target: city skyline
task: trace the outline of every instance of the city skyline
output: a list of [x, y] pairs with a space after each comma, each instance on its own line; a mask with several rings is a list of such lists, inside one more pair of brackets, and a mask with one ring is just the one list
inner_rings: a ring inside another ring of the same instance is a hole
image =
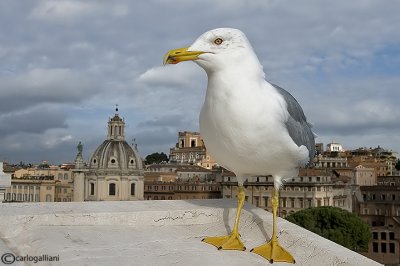
[[0, 3], [1, 22], [7, 26], [0, 34], [0, 159], [14, 163], [21, 161], [37, 163], [46, 160], [54, 164], [73, 161], [77, 152], [76, 147], [80, 140], [84, 145], [84, 159], [88, 158], [97, 146], [106, 138], [108, 118], [115, 114], [115, 105], [119, 104], [119, 113], [126, 121], [126, 140], [130, 143], [135, 139], [142, 157], [154, 152], [167, 152], [176, 144], [178, 131], [198, 131], [198, 115], [205, 95], [206, 76], [202, 69], [192, 63], [183, 63], [174, 67], [162, 66], [164, 52], [183, 44], [189, 45], [202, 33], [215, 27], [236, 27], [246, 33], [263, 65], [267, 80], [288, 90], [301, 104], [318, 137], [315, 141], [326, 144], [332, 141], [341, 143], [345, 149], [378, 146], [400, 152], [400, 108], [396, 105], [400, 94], [400, 37], [397, 33], [400, 23], [397, 13], [400, 3], [396, 1], [370, 1], [322, 3], [318, 1], [255, 1], [249, 2], [237, 0], [232, 4], [227, 1], [200, 1], [193, 3], [176, 0], [168, 2], [150, 1], [135, 3], [130, 1], [88, 2], [68, 0], [44, 1], [26, 3], [7, 1]]

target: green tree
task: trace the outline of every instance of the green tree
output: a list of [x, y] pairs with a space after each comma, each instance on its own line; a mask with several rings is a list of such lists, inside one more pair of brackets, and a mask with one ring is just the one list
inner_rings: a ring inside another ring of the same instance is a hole
[[323, 206], [323, 207], [308, 208], [292, 214], [287, 217], [287, 220], [330, 240], [354, 251], [368, 251], [368, 244], [371, 238], [371, 233], [368, 225], [357, 216], [345, 210], [334, 207]]
[[400, 159], [398, 159], [396, 163], [395, 168], [400, 171]]
[[151, 164], [155, 163], [168, 162], [168, 157], [165, 153], [161, 152], [161, 153], [156, 152], [146, 156], [145, 161], [146, 164]]

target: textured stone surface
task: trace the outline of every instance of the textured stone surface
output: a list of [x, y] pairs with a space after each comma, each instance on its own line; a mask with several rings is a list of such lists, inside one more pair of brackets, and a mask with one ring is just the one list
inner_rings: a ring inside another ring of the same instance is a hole
[[[270, 238], [271, 230], [272, 214], [246, 204], [242, 214], [239, 229], [248, 251], [219, 251], [214, 247], [201, 242], [202, 237], [226, 234], [232, 228], [236, 209], [236, 202], [227, 200], [194, 200], [190, 201], [146, 201], [124, 202], [42, 203], [16, 204], [0, 204], [0, 253], [11, 252], [23, 256], [27, 254], [34, 256], [44, 254], [60, 256], [60, 262], [46, 263], [42, 262], [34, 265], [168, 265], [268, 265], [271, 264], [259, 256], [249, 252], [250, 249], [263, 243]], [[379, 264], [284, 220], [278, 219], [279, 240], [295, 257], [297, 265], [379, 265]], [[291, 265], [284, 263], [275, 263], [275, 265]]]

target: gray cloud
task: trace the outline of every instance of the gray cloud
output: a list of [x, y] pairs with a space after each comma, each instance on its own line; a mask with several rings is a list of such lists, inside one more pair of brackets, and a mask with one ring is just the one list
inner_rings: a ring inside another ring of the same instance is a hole
[[83, 77], [79, 74], [67, 69], [34, 69], [24, 73], [13, 75], [0, 76], [0, 89], [1, 93], [0, 104], [0, 111], [7, 112], [24, 109], [44, 103], [73, 103], [80, 102], [85, 97], [89, 98], [94, 88], [90, 81]]
[[178, 127], [182, 126], [187, 125], [188, 121], [184, 121], [186, 120], [183, 114], [177, 114], [173, 115], [167, 115], [158, 117], [154, 117], [153, 119], [140, 122], [137, 126], [139, 128], [146, 127], [144, 128], [159, 127]]
[[[334, 137], [345, 146], [355, 144], [365, 146], [383, 143], [400, 152], [398, 133], [399, 109], [397, 105], [400, 68], [399, 36], [400, 18], [397, 11], [400, 7], [399, 1], [337, 1], [328, 3], [314, 0], [296, 1], [209, 1], [192, 2], [179, 0], [165, 1], [160, 0], [136, 2], [125, 0], [95, 3], [73, 0], [51, 1], [44, 0], [24, 3], [9, 1], [0, 2], [0, 23], [7, 26], [0, 33], [0, 107], [1, 117], [0, 137], [5, 145], [0, 145], [0, 154], [11, 160], [33, 160], [47, 156], [62, 161], [68, 161], [75, 156], [75, 147], [78, 140], [85, 140], [85, 152], [90, 153], [105, 137], [106, 118], [113, 115], [113, 107], [117, 102], [123, 109], [129, 135], [137, 138], [140, 152], [144, 157], [147, 152], [166, 151], [176, 143], [177, 130], [198, 130], [198, 116], [205, 93], [206, 76], [202, 69], [189, 62], [167, 67], [162, 66], [162, 58], [167, 50], [189, 45], [204, 31], [218, 27], [238, 27], [246, 33], [263, 65], [267, 79], [289, 90], [301, 103], [320, 140], [329, 141]], [[42, 112], [43, 121], [38, 124], [31, 122]], [[23, 153], [18, 147], [24, 147]]]
[[37, 134], [44, 133], [46, 130], [56, 128], [67, 128], [66, 118], [65, 114], [53, 108], [38, 108], [25, 112], [20, 112], [13, 114], [9, 114], [0, 116], [0, 135], [4, 136], [21, 132], [30, 133], [35, 133]]

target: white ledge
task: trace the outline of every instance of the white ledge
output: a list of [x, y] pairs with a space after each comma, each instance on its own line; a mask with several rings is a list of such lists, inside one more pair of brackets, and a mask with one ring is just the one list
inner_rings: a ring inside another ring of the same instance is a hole
[[[189, 201], [164, 201], [53, 203], [17, 203], [0, 205], [0, 251], [13, 253], [20, 256], [28, 255], [37, 256], [44, 254], [51, 256], [59, 255], [60, 261], [46, 264], [42, 262], [34, 265], [201, 265], [270, 265], [268, 261], [257, 255], [249, 252], [250, 249], [263, 243], [271, 236], [272, 215], [264, 210], [246, 204], [241, 217], [239, 229], [247, 251], [219, 251], [215, 247], [201, 242], [202, 237], [226, 234], [232, 228], [236, 209], [236, 202], [232, 200], [193, 200]], [[278, 219], [279, 241], [296, 259], [296, 265], [358, 265], [381, 265], [376, 262], [284, 220]], [[284, 263], [274, 263], [274, 265], [293, 265]]]

